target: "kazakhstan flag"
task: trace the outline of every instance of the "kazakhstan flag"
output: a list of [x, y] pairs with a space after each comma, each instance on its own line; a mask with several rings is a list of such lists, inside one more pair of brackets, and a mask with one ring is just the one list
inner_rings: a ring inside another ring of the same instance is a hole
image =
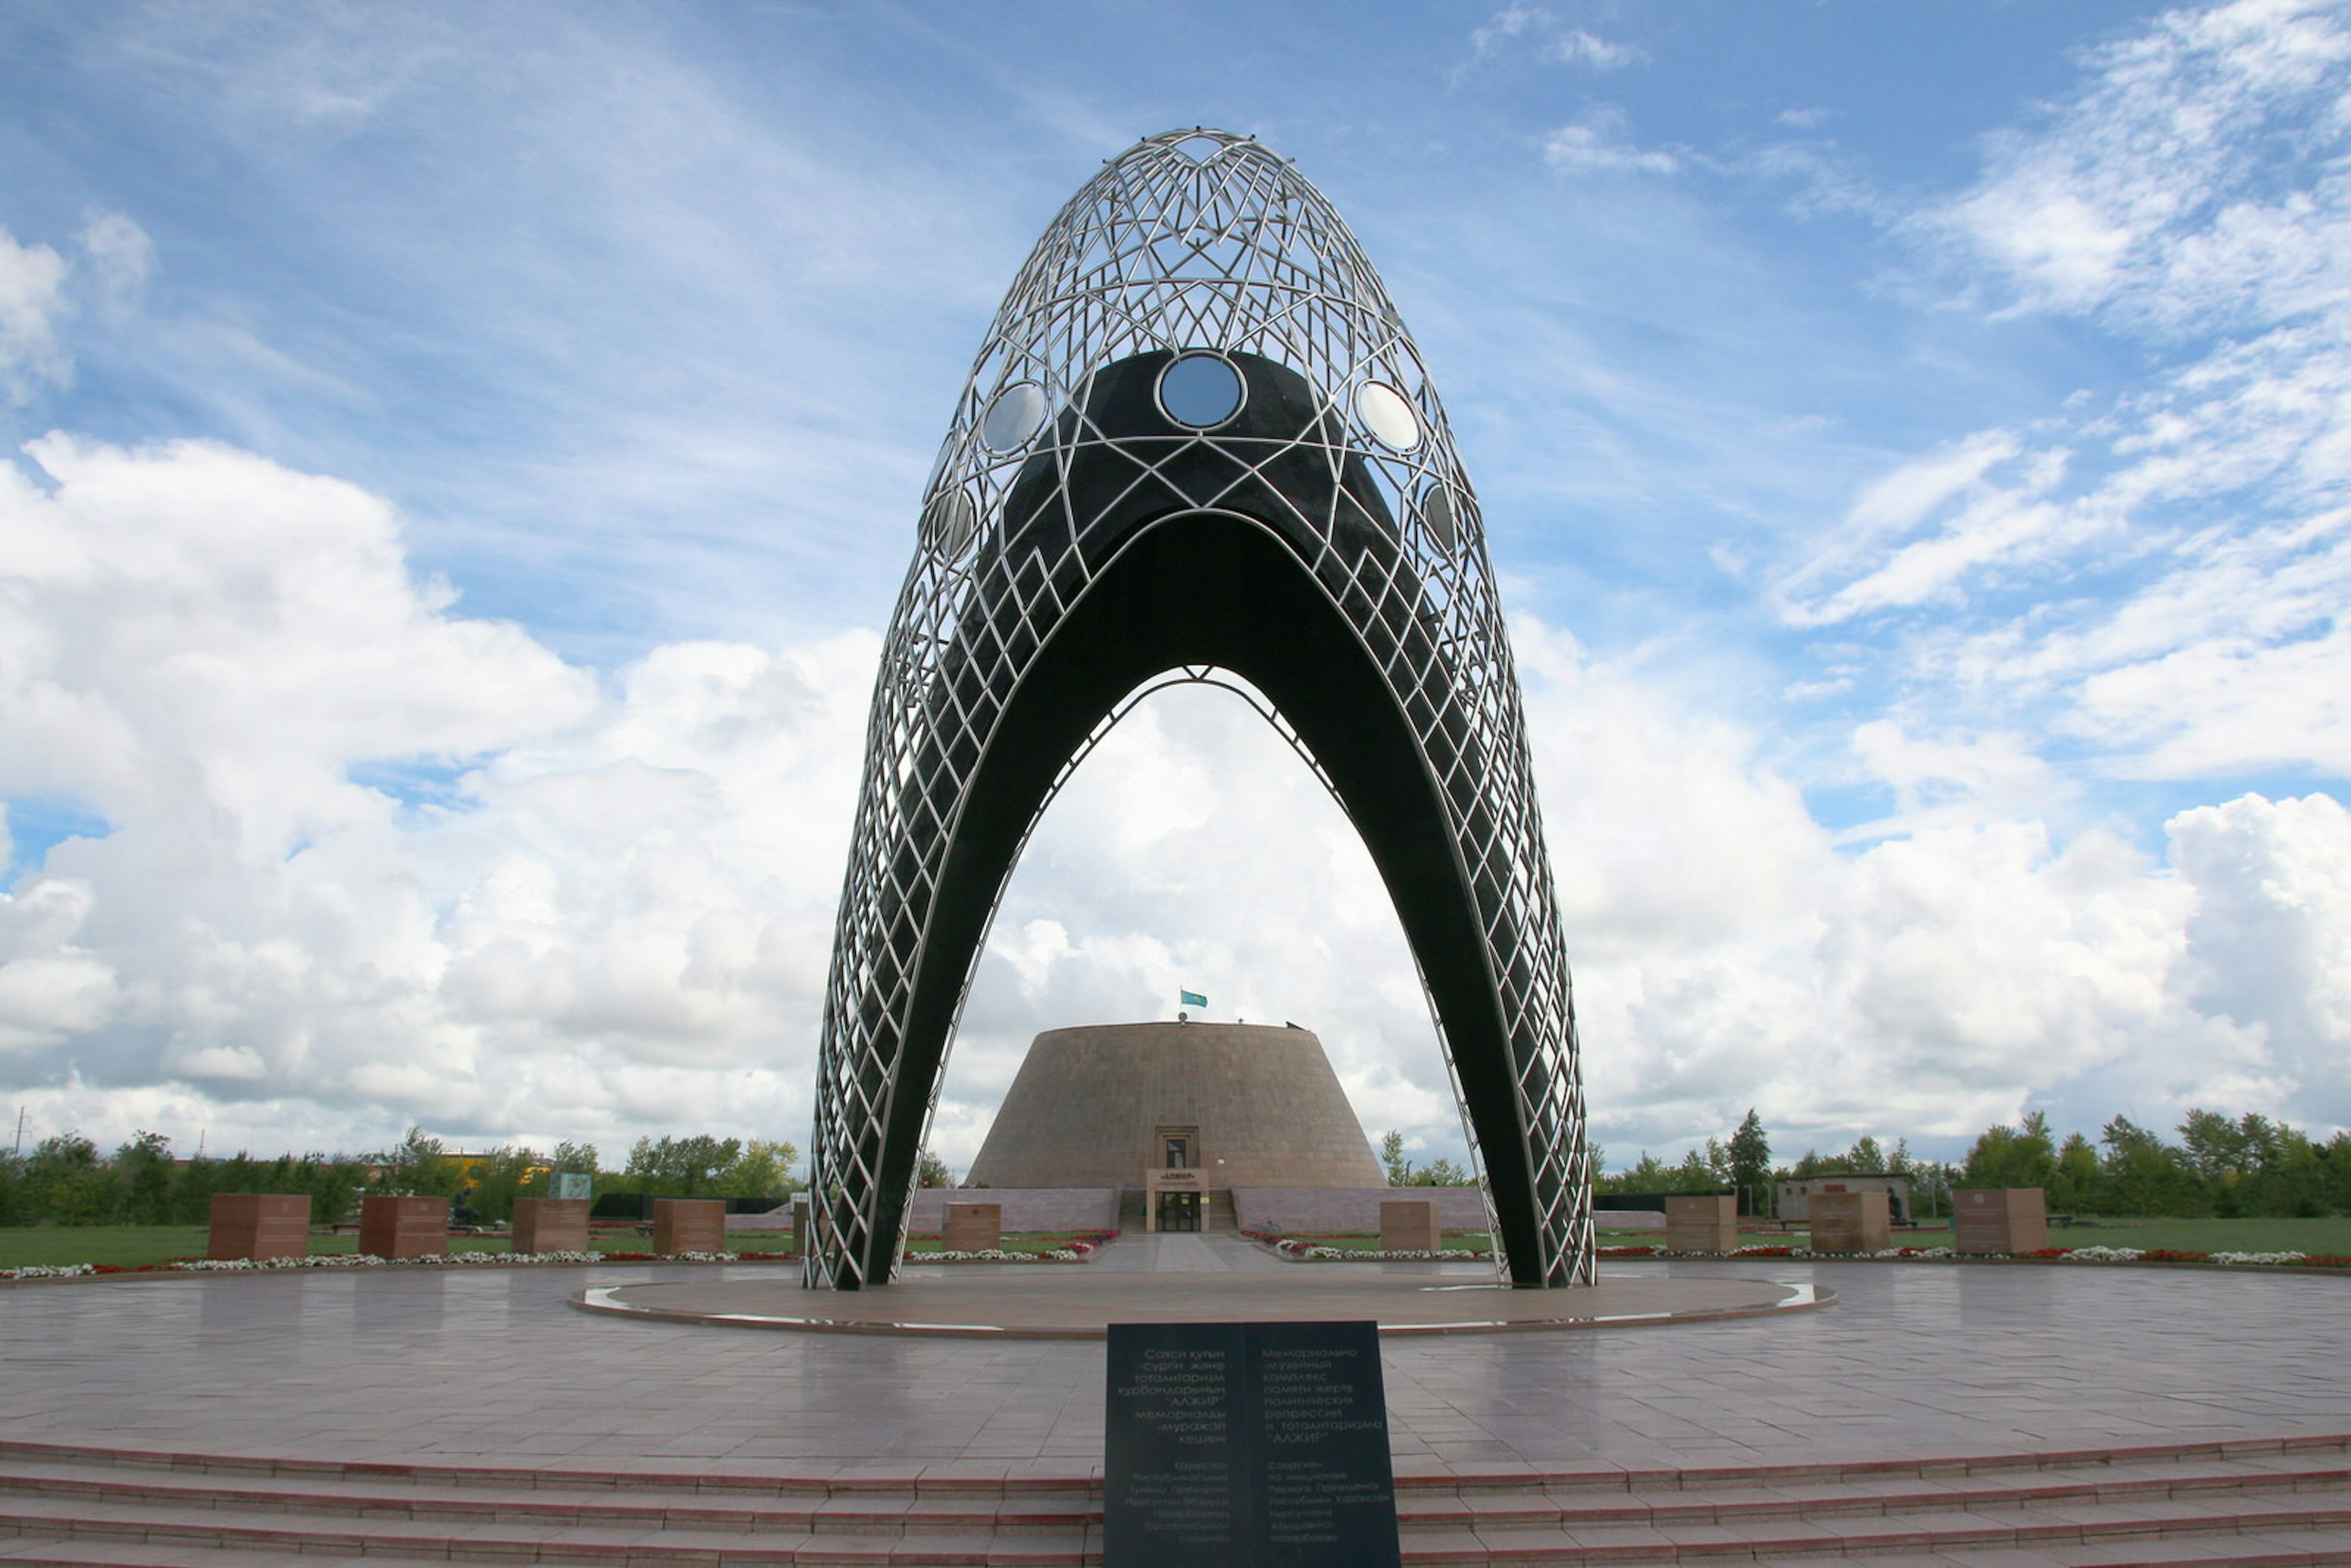
[[1207, 1005], [1207, 999], [1204, 995], [1179, 988], [1179, 1006], [1206, 1009]]

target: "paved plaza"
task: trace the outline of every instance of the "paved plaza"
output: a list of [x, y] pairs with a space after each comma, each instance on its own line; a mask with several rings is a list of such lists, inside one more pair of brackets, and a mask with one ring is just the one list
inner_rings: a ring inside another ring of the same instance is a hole
[[[579, 1312], [567, 1299], [588, 1287], [774, 1278], [758, 1265], [688, 1269], [616, 1264], [589, 1268], [424, 1269], [239, 1276], [149, 1276], [0, 1289], [0, 1429], [16, 1437], [229, 1454], [809, 1473], [917, 1469], [1085, 1471], [1102, 1459], [1103, 1349], [1100, 1341], [936, 1339], [771, 1332], [617, 1319]], [[2351, 1281], [2310, 1276], [2144, 1269], [1762, 1260], [1604, 1263], [1609, 1281], [1749, 1280], [1833, 1291], [1837, 1304], [1820, 1310], [1692, 1324], [1390, 1339], [1384, 1345], [1395, 1451], [1400, 1469], [1527, 1464], [1693, 1465], [2056, 1448], [2351, 1431]], [[1478, 1280], [1467, 1266], [1286, 1264], [1234, 1239], [1125, 1237], [1092, 1264], [1027, 1270], [1081, 1289], [1093, 1272], [1154, 1274], [1169, 1301], [1244, 1273], [1311, 1295], [1329, 1283], [1372, 1270], [1408, 1284]], [[1019, 1265], [913, 1269], [951, 1291]]]

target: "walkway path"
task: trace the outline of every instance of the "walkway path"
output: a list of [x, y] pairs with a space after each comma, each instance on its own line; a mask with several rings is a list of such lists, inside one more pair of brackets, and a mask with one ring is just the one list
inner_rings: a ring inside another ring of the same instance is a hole
[[[0, 1289], [0, 1428], [24, 1437], [258, 1454], [756, 1468], [958, 1466], [1092, 1467], [1102, 1454], [1102, 1348], [1099, 1342], [932, 1341], [748, 1332], [594, 1318], [565, 1304], [582, 1286], [711, 1278], [713, 1270], [606, 1267], [133, 1279]], [[1698, 1463], [2145, 1443], [2170, 1437], [2269, 1436], [2351, 1428], [2351, 1282], [2331, 1278], [2087, 1268], [1770, 1261], [1608, 1264], [1610, 1277], [1761, 1277], [1834, 1290], [1839, 1306], [1792, 1316], [1688, 1326], [1395, 1341], [1384, 1348], [1398, 1463]], [[1166, 1276], [1259, 1266], [1206, 1237], [1121, 1239], [1091, 1270], [1145, 1270]], [[1332, 1270], [1425, 1265], [1290, 1265], [1263, 1259], [1306, 1292]]]

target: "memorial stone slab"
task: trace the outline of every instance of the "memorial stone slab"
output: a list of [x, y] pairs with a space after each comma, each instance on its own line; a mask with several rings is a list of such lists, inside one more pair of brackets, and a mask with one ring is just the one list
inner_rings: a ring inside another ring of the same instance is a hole
[[950, 1203], [946, 1207], [941, 1244], [945, 1250], [973, 1252], [999, 1249], [1002, 1238], [1001, 1206], [995, 1203]]
[[386, 1260], [444, 1256], [447, 1251], [449, 1201], [446, 1197], [369, 1196], [362, 1200], [360, 1252]]
[[207, 1258], [214, 1260], [259, 1260], [306, 1256], [308, 1249], [308, 1228], [312, 1199], [307, 1195], [257, 1194], [215, 1194], [211, 1200]]
[[2038, 1187], [2001, 1189], [1960, 1189], [1954, 1192], [1955, 1250], [1960, 1254], [2001, 1255], [2037, 1251], [2049, 1246], [2045, 1189]]
[[1386, 1251], [1437, 1251], [1442, 1247], [1442, 1210], [1437, 1201], [1420, 1199], [1416, 1200], [1384, 1200], [1380, 1205], [1380, 1247]]
[[1677, 1252], [1727, 1253], [1737, 1250], [1739, 1244], [1737, 1198], [1729, 1195], [1677, 1195], [1667, 1197], [1667, 1249]]
[[666, 1256], [687, 1252], [716, 1253], [726, 1249], [725, 1231], [726, 1202], [722, 1199], [657, 1199], [654, 1204], [652, 1245], [653, 1252]]
[[590, 1250], [590, 1202], [585, 1198], [528, 1197], [515, 1199], [510, 1244], [512, 1252], [522, 1254]]
[[1331, 1322], [1112, 1324], [1109, 1328], [1103, 1561], [1106, 1568], [1389, 1568], [1401, 1561], [1376, 1323]]
[[1818, 1252], [1855, 1253], [1883, 1250], [1890, 1245], [1890, 1206], [1888, 1195], [1882, 1190], [1816, 1192], [1810, 1200], [1810, 1249]]

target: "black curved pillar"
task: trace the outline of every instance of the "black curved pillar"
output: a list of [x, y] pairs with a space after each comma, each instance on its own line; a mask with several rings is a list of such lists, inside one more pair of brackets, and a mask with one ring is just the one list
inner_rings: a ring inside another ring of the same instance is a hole
[[1471, 491], [1416, 350], [1344, 224], [1287, 163], [1245, 138], [1195, 131], [1150, 138], [1104, 167], [1047, 230], [1000, 310], [961, 401], [925, 504], [921, 541], [885, 644], [827, 997], [812, 1167], [816, 1217], [808, 1281], [849, 1290], [891, 1279], [903, 1244], [907, 1197], [955, 1024], [996, 904], [1029, 831], [1072, 765], [1139, 687], [1227, 671], [1259, 692], [1357, 826], [1391, 894], [1437, 1017], [1514, 1281], [1526, 1286], [1588, 1282], [1592, 1270], [1588, 1167], [1571, 992], [1515, 680]]

